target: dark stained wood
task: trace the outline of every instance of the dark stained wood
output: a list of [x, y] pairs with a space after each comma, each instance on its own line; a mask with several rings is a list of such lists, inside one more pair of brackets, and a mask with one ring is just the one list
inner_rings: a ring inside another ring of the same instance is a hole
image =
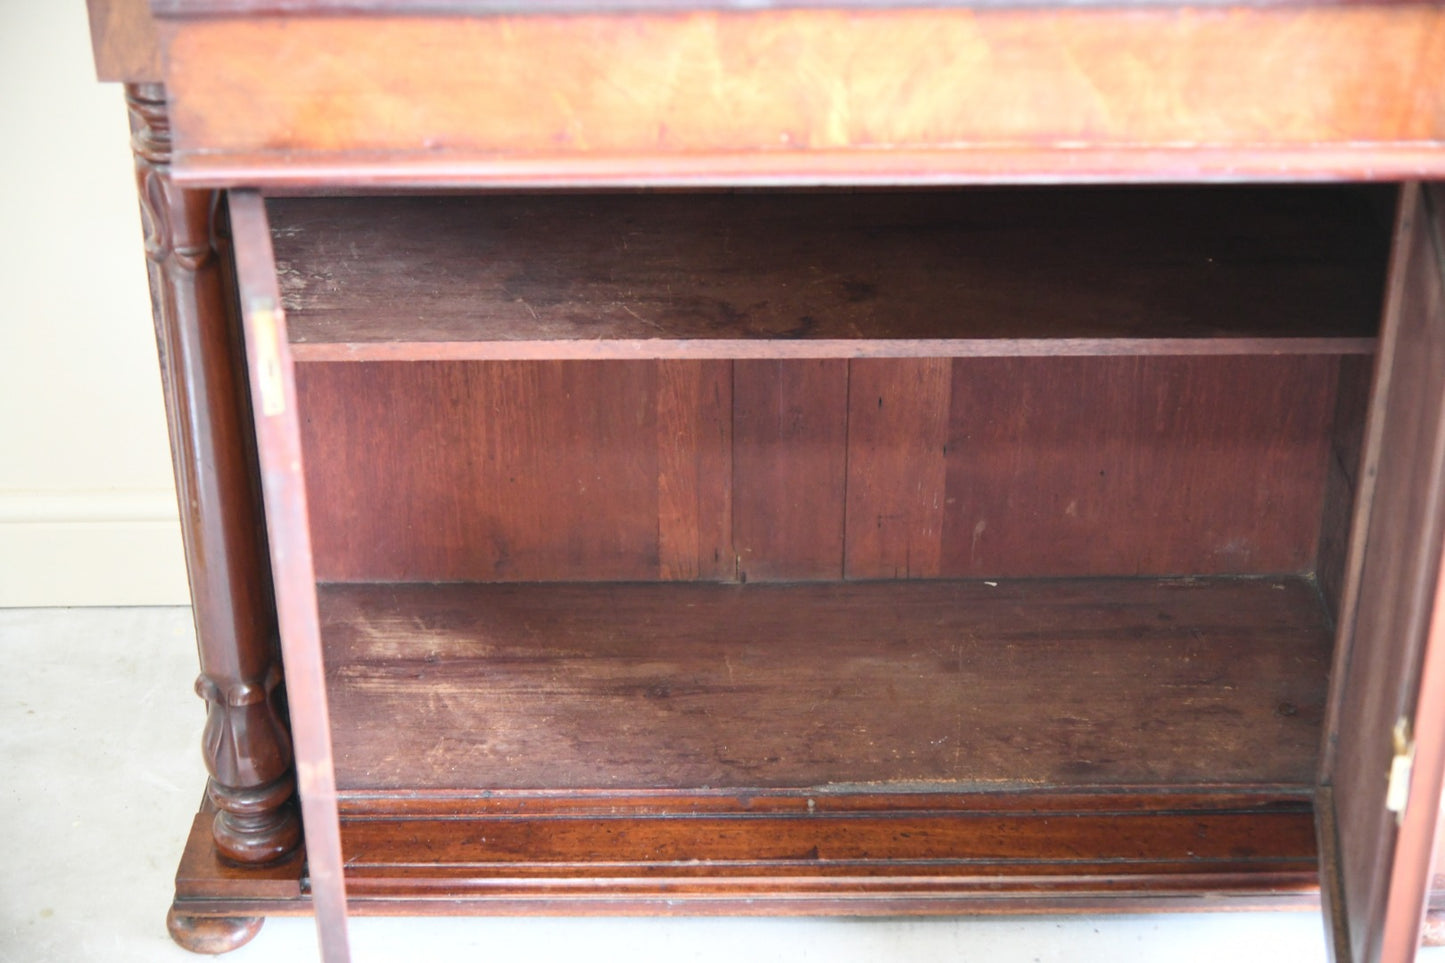
[[[760, 884], [736, 878], [764, 875], [806, 877], [804, 887], [820, 893], [860, 889], [857, 876], [954, 878], [956, 885], [980, 887], [985, 878], [993, 878], [995, 891], [1025, 891], [1040, 876], [1090, 872], [1103, 876], [1182, 873], [1184, 864], [1198, 874], [1248, 874], [1262, 851], [1290, 850], [1295, 859], [1270, 868], [1293, 875], [1298, 886], [1312, 875], [1312, 826], [1289, 810], [1245, 820], [1234, 814], [1192, 814], [1192, 843], [1182, 852], [1178, 814], [1136, 814], [1122, 819], [1111, 813], [1030, 819], [1023, 813], [784, 817], [768, 818], [768, 832], [754, 833], [755, 817], [702, 816], [676, 820], [660, 832], [655, 820], [611, 816], [556, 820], [484, 819], [461, 830], [415, 819], [408, 828], [418, 837], [448, 841], [429, 877], [444, 879], [461, 894], [493, 887], [498, 876], [525, 892], [528, 880], [542, 894], [553, 877], [574, 878], [594, 894], [666, 887], [679, 897]], [[384, 821], [359, 821], [346, 827], [354, 856], [350, 865], [360, 894], [396, 892], [421, 874], [397, 861], [397, 845], [411, 845]], [[592, 862], [610, 864], [611, 878], [593, 881]], [[937, 881], [912, 884], [919, 891], [937, 887]]]
[[940, 339], [914, 340], [833, 339], [743, 340], [726, 339], [422, 341], [396, 341], [336, 344], [321, 342], [296, 345], [296, 357], [305, 362], [368, 361], [575, 361], [656, 360], [766, 360], [893, 359], [955, 357], [1081, 357], [1153, 355], [1178, 356], [1315, 354], [1320, 355], [1370, 355], [1375, 347], [1373, 339], [1316, 337], [1278, 338], [1057, 338]]
[[1436, 176], [1445, 171], [1445, 92], [1429, 82], [1445, 62], [1444, 12], [1430, 4], [1179, 10], [971, 9], [699, 11], [631, 15], [441, 16], [303, 16], [171, 20], [164, 27], [168, 82], [174, 87], [185, 174], [199, 180], [257, 183], [468, 184], [808, 183], [1050, 180]]
[[460, 792], [454, 790], [380, 791], [343, 791], [338, 802], [343, 820], [389, 819], [510, 818], [527, 813], [548, 819], [601, 817], [662, 818], [709, 816], [918, 815], [926, 811], [941, 814], [1028, 814], [1054, 818], [1088, 813], [1231, 812], [1294, 812], [1311, 805], [1309, 787], [1273, 790], [1224, 787], [1190, 790], [1181, 789], [967, 792], [870, 787], [820, 790], [648, 789], [630, 792], [553, 790]]
[[176, 913], [193, 916], [191, 909], [198, 901], [220, 899], [262, 899], [282, 901], [298, 899], [302, 894], [301, 878], [305, 875], [305, 849], [297, 849], [281, 859], [265, 864], [237, 864], [218, 852], [209, 832], [215, 807], [208, 802], [195, 817], [176, 875]]
[[[1414, 731], [1416, 758], [1409, 783], [1409, 803], [1401, 819], [1385, 912], [1382, 958], [1405, 958], [1413, 954], [1417, 939], [1439, 938], [1438, 926], [1431, 934], [1429, 907], [1436, 855], [1445, 847], [1442, 805], [1445, 800], [1445, 558], [1445, 548], [1437, 542], [1436, 583], [1428, 595], [1430, 604], [1424, 651], [1414, 694]], [[1445, 192], [1439, 184], [1421, 185], [1422, 207], [1418, 215], [1426, 219], [1433, 263], [1423, 269], [1434, 281], [1427, 286], [1428, 298], [1423, 309], [1431, 315], [1433, 332], [1438, 336], [1445, 327]], [[1443, 478], [1436, 476], [1436, 495]]]
[[952, 362], [947, 359], [893, 360], [860, 360], [849, 362], [849, 392], [845, 574], [849, 578], [924, 578], [940, 576], [944, 516]]
[[[360, 914], [519, 913], [830, 914], [1033, 912], [1097, 912], [1109, 908], [1195, 910], [1222, 907], [1310, 906], [1316, 902], [1311, 810], [1306, 795], [1261, 792], [1155, 793], [769, 793], [741, 796], [716, 792], [653, 793], [642, 795], [537, 793], [352, 795], [342, 800], [350, 911]], [[307, 912], [295, 864], [271, 872], [281, 889], [236, 891], [228, 868], [207, 855], [205, 837], [193, 833], [183, 864], [207, 868], [212, 878], [197, 873], [177, 907], [191, 915]], [[749, 838], [768, 841], [758, 851], [749, 847]], [[517, 859], [524, 849], [545, 857]]]
[[1360, 473], [1365, 425], [1375, 361], [1370, 357], [1348, 357], [1340, 360], [1336, 403], [1329, 443], [1328, 467], [1325, 482], [1323, 513], [1320, 526], [1318, 554], [1315, 567], [1316, 579], [1332, 617], [1338, 619], [1342, 606], [1349, 554], [1349, 542], [1357, 498], [1361, 492]]
[[1313, 780], [1330, 642], [1325, 616], [1312, 586], [1301, 580], [1086, 580], [1071, 581], [854, 583], [799, 585], [332, 585], [321, 592], [340, 786], [350, 791], [424, 786], [461, 789], [712, 787], [928, 787], [957, 791], [1140, 785], [1304, 786]]
[[732, 364], [712, 361], [697, 363], [660, 361], [657, 365], [658, 403], [658, 577], [664, 580], [714, 579], [729, 580], [735, 577], [737, 565], [732, 542]]
[[[642, 486], [597, 507], [638, 535], [618, 553], [657, 579], [945, 575], [1004, 519], [1011, 543], [986, 564], [1087, 575], [1073, 582], [714, 587], [681, 584], [337, 589], [341, 591], [524, 594], [532, 614], [497, 638], [447, 635], [445, 621], [371, 621], [367, 646], [438, 631], [456, 658], [357, 669], [417, 695], [411, 703], [471, 728], [381, 734], [377, 747], [412, 742], [415, 769], [390, 790], [352, 792], [338, 833], [315, 723], [322, 701], [296, 422], [268, 458], [279, 573], [315, 858], [307, 875], [287, 807], [289, 755], [253, 457], [215, 188], [263, 184], [287, 189], [883, 185], [1445, 177], [1445, 8], [1427, 3], [1163, 2], [782, 2], [578, 0], [160, 0], [162, 59], [142, 0], [91, 0], [99, 72], [175, 85], [178, 170], [158, 87], [131, 90], [159, 336], [201, 646], [212, 802], [191, 834], [170, 923], [180, 942], [237, 941], [260, 913], [308, 911], [314, 885], [323, 918], [341, 917], [340, 839], [354, 855], [352, 905], [366, 912], [958, 912], [1296, 904], [1313, 898], [1307, 769], [1331, 615], [1343, 628], [1319, 802], [1329, 906], [1345, 954], [1400, 963], [1414, 951], [1445, 755], [1445, 598], [1439, 562], [1445, 453], [1440, 322], [1445, 296], [1438, 224], [1400, 247], [1392, 323], [1363, 470], [1352, 475], [1382, 236], [1318, 206], [1273, 218], [1274, 190], [1231, 214], [1218, 192], [1138, 232], [1122, 194], [1085, 216], [1064, 191], [1036, 194], [1037, 221], [1008, 210], [968, 238], [950, 204], [992, 203], [987, 195], [915, 194], [916, 220], [850, 227], [838, 198], [566, 198], [489, 253], [400, 255], [375, 229], [338, 231], [392, 290], [347, 284], [386, 338], [306, 342], [314, 360], [642, 359], [643, 382], [555, 372], [532, 406], [510, 367], [475, 428], [460, 394], [437, 406], [459, 425], [424, 437], [426, 482], [364, 466], [327, 509], [329, 529], [433, 491], [467, 510], [394, 535], [410, 545], [464, 533], [488, 500], [442, 490], [469, 475], [467, 439], [519, 439], [513, 463], [594, 468], [556, 420], [590, 426], [582, 395], [622, 424], [593, 461]], [[652, 784], [493, 793], [438, 788], [427, 770], [494, 773], [551, 738], [581, 748], [537, 777], [634, 770]], [[375, 462], [409, 450], [403, 428], [378, 431], [344, 405], [427, 424], [417, 404], [355, 390], [365, 372], [329, 384], [317, 407]], [[1381, 726], [1396, 711], [1414, 716], [1420, 758], [1402, 827], [1379, 811]], [[547, 478], [516, 523], [563, 558], [586, 557], [603, 522], [545, 509], [569, 482]], [[688, 224], [650, 216], [636, 255], [588, 263], [567, 245], [608, 253], [606, 230], [584, 208], [688, 204], [703, 212]], [[656, 769], [680, 752], [685, 779], [820, 772], [830, 791], [657, 789]], [[496, 266], [523, 300], [433, 331], [429, 299], [457, 281], [457, 302], [491, 303], [466, 287]], [[1210, 572], [1287, 567], [1280, 591], [1248, 580], [1111, 583], [1106, 570]], [[958, 765], [1070, 789], [956, 793]], [[938, 724], [978, 713], [977, 759], [947, 759]], [[1091, 462], [1115, 481], [1080, 528], [1067, 515]], [[714, 231], [751, 204], [763, 229], [740, 257]], [[236, 256], [273, 302], [265, 240], [252, 231]], [[677, 607], [694, 593], [751, 599], [776, 590], [788, 603]], [[1151, 607], [1133, 595], [1187, 589], [1209, 602]], [[1176, 258], [1198, 226], [1226, 257]], [[414, 367], [419, 396], [471, 382]], [[833, 360], [834, 367], [748, 367], [786, 357]], [[537, 334], [569, 309], [589, 302], [561, 336]], [[487, 644], [507, 650], [477, 671], [470, 657]], [[448, 770], [481, 741], [491, 756]], [[835, 785], [873, 772], [887, 785]], [[383, 537], [350, 554], [393, 551]], [[677, 310], [676, 280], [697, 303]]]
[[[1422, 661], [1429, 686], [1445, 685], [1436, 628], [1442, 537], [1445, 533], [1445, 285], [1445, 260], [1442, 255], [1439, 199], [1412, 185], [1402, 196], [1399, 235], [1386, 314], [1364, 470], [1373, 487], [1360, 507], [1348, 581], [1359, 587], [1344, 598], [1322, 774], [1333, 798], [1334, 824], [1321, 828], [1336, 839], [1338, 879], [1331, 891], [1342, 894], [1331, 910], [1344, 919], [1345, 944], [1336, 947], [1336, 959], [1355, 961], [1403, 961], [1412, 957], [1424, 910], [1427, 874], [1440, 798], [1440, 769], [1445, 749], [1433, 728], [1444, 728], [1445, 693], [1422, 685]], [[1419, 748], [1404, 828], [1397, 829], [1395, 815], [1385, 810], [1385, 794], [1394, 751], [1392, 731], [1400, 718], [1414, 723]]]
[[326, 580], [470, 580], [732, 578], [735, 569], [729, 524], [732, 403], [730, 366], [722, 362], [526, 363], [317, 364], [297, 365], [317, 576]]
[[232, 951], [249, 942], [259, 932], [265, 917], [200, 917], [184, 915], [174, 906], [168, 913], [166, 921], [169, 934], [176, 943], [191, 952], [214, 955]]
[[91, 37], [97, 78], [102, 81], [119, 81], [131, 84], [159, 84], [164, 80], [155, 21], [147, 0], [87, 0]]
[[1304, 573], [1314, 569], [1327, 481], [1337, 459], [1331, 448], [1343, 419], [1358, 418], [1358, 397], [1334, 399], [1337, 356], [1256, 357], [792, 360], [777, 362], [618, 362], [305, 363], [298, 370], [318, 577], [327, 581], [863, 579], [885, 577]]
[[1374, 335], [1388, 239], [1372, 214], [1370, 188], [1235, 188], [1145, 190], [511, 196], [271, 200], [279, 271], [298, 359], [323, 360], [568, 357], [744, 357], [893, 355], [1316, 352], [1366, 352]]
[[1321, 357], [1147, 358], [1088, 359], [960, 359], [954, 362], [940, 572], [952, 576], [1185, 574], [1303, 572], [1314, 568], [1338, 359]]
[[171, 142], [163, 89], [150, 84], [126, 87], [157, 342], [200, 667], [195, 690], [207, 703], [201, 751], [209, 774], [208, 791], [217, 808], [211, 829], [224, 856], [248, 865], [282, 858], [299, 844], [300, 826], [291, 803], [294, 787], [291, 743], [282, 703], [281, 668], [275, 641], [276, 623], [263, 530], [237, 318], [217, 244], [224, 240], [212, 218], [217, 198], [212, 192], [180, 189], [170, 176]]
[[[914, 912], [939, 912], [926, 902], [1002, 896], [1025, 908], [1030, 898], [1149, 887], [1164, 891], [1248, 889], [1273, 884], [1286, 891], [1310, 887], [1314, 877], [1312, 824], [1300, 807], [1243, 814], [1225, 811], [1035, 814], [1024, 801], [1017, 812], [929, 812], [641, 818], [621, 814], [559, 819], [520, 813], [513, 818], [406, 822], [367, 820], [347, 823], [352, 886], [359, 896], [415, 897], [439, 890], [474, 899], [562, 897], [564, 906], [585, 899], [623, 906], [665, 897], [705, 906], [715, 900], [789, 891], [795, 899], [854, 901], [853, 912], [879, 912], [865, 902], [880, 897], [914, 897]], [[420, 843], [437, 858], [421, 867], [397, 862], [402, 849]]]
[[249, 377], [281, 650], [291, 687], [287, 701], [295, 750], [296, 782], [306, 836], [306, 853], [323, 963], [349, 963], [343, 859], [337, 813], [331, 730], [320, 636], [293, 365], [286, 346], [286, 325], [277, 286], [269, 225], [261, 196], [253, 191], [230, 191], [228, 209], [233, 230], [235, 271]]
[[848, 392], [848, 363], [840, 360], [798, 361], [738, 361], [733, 364], [733, 540], [738, 581], [781, 581], [841, 578], [843, 574]]

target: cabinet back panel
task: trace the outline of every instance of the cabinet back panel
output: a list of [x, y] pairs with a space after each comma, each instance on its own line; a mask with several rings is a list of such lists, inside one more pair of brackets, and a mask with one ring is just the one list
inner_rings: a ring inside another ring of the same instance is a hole
[[731, 391], [730, 368], [723, 362], [569, 363], [298, 364], [297, 373], [317, 575], [321, 580], [494, 580], [716, 578], [733, 570], [729, 542]]
[[1322, 355], [1083, 357], [744, 361], [303, 363], [297, 369], [317, 571], [321, 581], [733, 580], [766, 581], [1005, 576], [1247, 574], [1314, 571], [1320, 539], [1342, 358]]
[[835, 580], [844, 576], [844, 533], [848, 444], [848, 400], [850, 361], [833, 359], [792, 361], [734, 361], [734, 540], [739, 579], [756, 581]]
[[939, 574], [952, 576], [1305, 572], [1313, 568], [1339, 359], [1316, 356], [1199, 358], [1159, 357], [1056, 359], [1044, 367], [1015, 359], [960, 360], [953, 365]]

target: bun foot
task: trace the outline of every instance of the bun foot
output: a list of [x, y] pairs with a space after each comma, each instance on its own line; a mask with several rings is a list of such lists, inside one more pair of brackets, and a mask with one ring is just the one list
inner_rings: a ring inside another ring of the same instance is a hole
[[180, 912], [173, 906], [167, 914], [167, 928], [174, 942], [186, 950], [197, 953], [214, 955], [225, 953], [245, 945], [258, 933], [264, 921], [264, 917], [219, 917], [189, 916]]
[[1445, 946], [1445, 910], [1431, 910], [1427, 913], [1422, 932], [1422, 946], [1435, 947]]

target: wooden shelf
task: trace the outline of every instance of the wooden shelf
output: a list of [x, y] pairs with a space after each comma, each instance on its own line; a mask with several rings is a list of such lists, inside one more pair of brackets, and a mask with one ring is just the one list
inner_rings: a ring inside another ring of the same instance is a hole
[[1371, 188], [1217, 188], [791, 193], [646, 194], [274, 199], [268, 205], [294, 356], [301, 361], [607, 358], [959, 357], [981, 355], [1367, 353], [1373, 349], [1388, 243], [1383, 194]]
[[772, 585], [644, 584], [330, 584], [319, 591], [339, 785], [344, 792], [480, 791], [809, 790], [836, 793], [1050, 791], [1142, 787], [1305, 791], [1313, 784], [1332, 637], [1325, 612], [1312, 582], [1297, 578], [1217, 578], [879, 582]]

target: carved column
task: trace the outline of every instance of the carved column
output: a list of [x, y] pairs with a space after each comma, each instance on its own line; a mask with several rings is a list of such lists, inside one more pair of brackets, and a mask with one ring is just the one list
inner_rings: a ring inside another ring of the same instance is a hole
[[151, 84], [126, 87], [155, 322], [201, 668], [196, 689], [208, 706], [202, 749], [210, 777], [207, 794], [217, 808], [212, 830], [218, 852], [241, 863], [264, 863], [283, 857], [297, 846], [301, 830], [291, 800], [294, 790], [293, 756], [285, 714], [259, 497], [246, 382], [240, 364], [239, 330], [223, 258], [218, 256], [215, 228], [217, 193], [177, 188], [170, 176], [171, 140], [163, 87]]

